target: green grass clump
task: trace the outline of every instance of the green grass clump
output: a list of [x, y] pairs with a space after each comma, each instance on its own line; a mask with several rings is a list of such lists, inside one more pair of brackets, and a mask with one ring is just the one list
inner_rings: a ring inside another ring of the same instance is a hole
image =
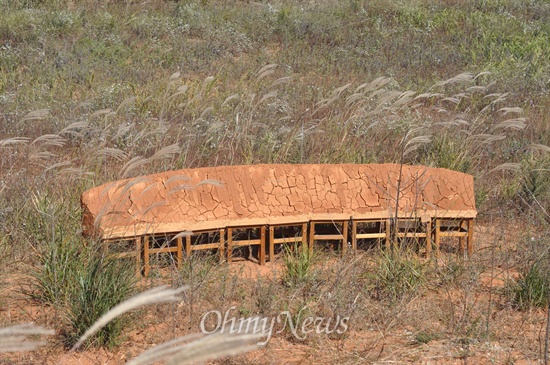
[[416, 254], [404, 252], [382, 252], [375, 260], [373, 271], [369, 271], [366, 278], [367, 288], [373, 298], [380, 300], [387, 300], [392, 303], [397, 302], [408, 295], [418, 294], [420, 290], [427, 280], [427, 274], [428, 266], [420, 261]]
[[70, 298], [74, 291], [77, 284], [77, 280], [82, 263], [82, 241], [73, 237], [64, 236], [60, 239], [49, 242], [43, 247], [38, 259], [38, 265], [32, 270], [31, 275], [33, 279], [32, 289], [29, 292], [30, 297], [44, 304], [58, 306], [62, 306], [70, 302]]
[[509, 288], [513, 305], [522, 310], [537, 307], [543, 307], [547, 306], [550, 296], [550, 273], [547, 266], [541, 264], [537, 262], [532, 265], [524, 269], [520, 274], [519, 278], [514, 282], [509, 283]]
[[[78, 275], [78, 281], [70, 297], [66, 312], [67, 322], [63, 332], [67, 346], [71, 346], [103, 315], [116, 305], [132, 296], [135, 292], [136, 277], [135, 272], [135, 262], [110, 258], [99, 252], [92, 252], [86, 264], [80, 271]], [[123, 331], [129, 323], [127, 317], [117, 317], [96, 333], [94, 337], [88, 341], [95, 345], [113, 347], [119, 343]]]
[[284, 247], [285, 251], [283, 257], [285, 270], [283, 280], [285, 284], [291, 287], [297, 286], [305, 282], [312, 277], [312, 271], [314, 260], [314, 253], [307, 248], [307, 246], [299, 246], [297, 243], [291, 246], [285, 245]]

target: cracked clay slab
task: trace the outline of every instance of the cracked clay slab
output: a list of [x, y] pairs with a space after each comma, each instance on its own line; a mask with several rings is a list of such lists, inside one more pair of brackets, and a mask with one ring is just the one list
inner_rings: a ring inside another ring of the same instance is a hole
[[[445, 169], [404, 165], [401, 182], [397, 181], [401, 166], [397, 164], [355, 164], [291, 165], [279, 164], [275, 165], [257, 165], [210, 167], [172, 171], [112, 182], [93, 188], [83, 193], [81, 198], [83, 227], [85, 235], [98, 236], [104, 239], [128, 238], [147, 234], [176, 233], [184, 231], [198, 231], [240, 226], [297, 224], [314, 220], [327, 220], [368, 219], [393, 217], [397, 207], [399, 216], [408, 217], [412, 214], [419, 217], [462, 218], [472, 218], [476, 216], [473, 180], [471, 175]], [[398, 208], [396, 199], [398, 190], [400, 198]]]

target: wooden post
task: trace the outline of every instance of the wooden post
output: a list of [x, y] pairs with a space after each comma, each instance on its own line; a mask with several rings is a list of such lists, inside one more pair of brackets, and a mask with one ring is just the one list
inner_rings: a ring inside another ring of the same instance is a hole
[[385, 225], [386, 235], [385, 242], [386, 250], [389, 252], [391, 248], [391, 221], [390, 219], [386, 219], [385, 221]]
[[[181, 269], [182, 264], [183, 246], [182, 237], [178, 237], [177, 240], [177, 265], [178, 269]], [[187, 242], [187, 238], [186, 236], [186, 240]]]
[[354, 252], [356, 251], [357, 243], [357, 237], [356, 239], [357, 233], [357, 223], [356, 221], [352, 219], [352, 230], [351, 235], [352, 233], [351, 241], [352, 247], [351, 247]]
[[347, 248], [348, 243], [347, 241], [348, 237], [348, 233], [349, 223], [347, 220], [342, 223], [342, 233], [343, 237], [342, 242], [342, 253], [346, 254], [348, 246]]
[[[464, 257], [466, 253], [465, 246], [465, 238], [461, 236], [459, 236], [459, 252], [462, 257]], [[461, 232], [464, 224], [465, 222], [465, 220], [460, 220], [459, 227], [459, 232]], [[466, 228], [468, 231], [469, 225], [466, 220]]]
[[192, 249], [191, 247], [192, 243], [192, 239], [191, 235], [187, 235], [186, 238], [186, 247], [185, 249], [186, 253], [186, 257], [190, 257], [192, 253]]
[[472, 218], [467, 220], [467, 228], [468, 232], [467, 241], [467, 247], [468, 257], [472, 257], [474, 250], [474, 239], [473, 235], [474, 231], [474, 218], [473, 220]]
[[435, 218], [435, 252], [436, 256], [439, 256], [440, 244], [440, 235], [441, 231], [440, 230], [441, 224], [441, 220], [437, 218]]
[[144, 275], [146, 278], [149, 274], [150, 270], [150, 259], [149, 255], [150, 241], [150, 237], [147, 235], [145, 235], [144, 238], [143, 252], [144, 256]]
[[430, 258], [432, 251], [432, 245], [431, 241], [432, 229], [431, 218], [427, 220], [426, 225], [426, 257], [429, 258]]
[[139, 236], [135, 238], [136, 254], [136, 272], [138, 276], [141, 276], [141, 236]]
[[311, 255], [313, 252], [314, 244], [315, 226], [315, 222], [311, 221], [310, 223], [309, 236], [309, 251]]
[[274, 228], [273, 226], [269, 226], [269, 261], [272, 262], [274, 261], [274, 238], [275, 240]]
[[260, 244], [259, 257], [260, 265], [265, 265], [266, 259], [265, 261], [266, 245], [265, 239], [266, 237], [266, 227], [267, 226], [263, 225], [260, 228]]
[[225, 229], [221, 228], [223, 229], [220, 229], [219, 240], [219, 249], [220, 259], [223, 263], [225, 256]]
[[301, 231], [302, 237], [302, 246], [305, 247], [307, 246], [307, 224], [309, 223], [303, 223], [302, 226], [302, 233]]
[[227, 240], [228, 244], [227, 245], [228, 249], [227, 256], [227, 260], [228, 262], [232, 262], [232, 257], [233, 235], [233, 228], [229, 227], [230, 228], [227, 228], [228, 235]]

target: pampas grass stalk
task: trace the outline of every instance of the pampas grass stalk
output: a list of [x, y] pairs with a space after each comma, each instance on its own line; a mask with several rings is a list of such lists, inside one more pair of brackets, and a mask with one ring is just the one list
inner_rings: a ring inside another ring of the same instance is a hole
[[29, 323], [27, 324], [22, 324], [4, 328], [0, 328], [0, 353], [23, 351], [31, 351], [36, 350], [39, 346], [46, 345], [45, 341], [28, 340], [28, 336], [50, 336], [55, 334], [55, 330], [51, 330]]
[[160, 286], [146, 291], [135, 296], [119, 304], [106, 313], [95, 322], [79, 339], [70, 350], [75, 351], [89, 338], [111, 321], [127, 312], [147, 305], [180, 301], [180, 294], [189, 288], [184, 286], [174, 289], [169, 288], [165, 286]]

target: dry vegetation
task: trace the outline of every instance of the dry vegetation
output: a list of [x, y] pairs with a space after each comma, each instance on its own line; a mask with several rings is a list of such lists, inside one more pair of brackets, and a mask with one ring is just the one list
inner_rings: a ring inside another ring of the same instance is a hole
[[[483, 0], [471, 2], [426, 0], [225, 2], [221, 1], [166, 1], [0, 0], [0, 267], [0, 327], [32, 322], [56, 331], [38, 351], [3, 354], [0, 364], [54, 363], [76, 361], [122, 363], [161, 342], [199, 331], [200, 315], [212, 309], [223, 311], [235, 305], [239, 316], [276, 316], [287, 309], [298, 322], [307, 315], [327, 317], [350, 316], [349, 330], [342, 335], [313, 335], [300, 342], [286, 330], [272, 339], [266, 348], [220, 363], [465, 363], [534, 364], [544, 358], [549, 283], [550, 123], [550, 4], [543, 0]], [[443, 167], [474, 174], [479, 215], [476, 234], [479, 252], [466, 262], [448, 245], [439, 259], [427, 261], [407, 250], [394, 254], [373, 249], [342, 257], [324, 251], [313, 257], [281, 252], [279, 261], [259, 274], [245, 262], [229, 266], [200, 255], [188, 260], [180, 271], [169, 265], [137, 284], [123, 262], [112, 262], [80, 238], [79, 196], [85, 189], [111, 180], [184, 167], [265, 163], [344, 163], [398, 162]], [[104, 311], [134, 293], [162, 283], [189, 287], [178, 304], [155, 305], [119, 318], [87, 342], [85, 352], [68, 355], [67, 350]]]

